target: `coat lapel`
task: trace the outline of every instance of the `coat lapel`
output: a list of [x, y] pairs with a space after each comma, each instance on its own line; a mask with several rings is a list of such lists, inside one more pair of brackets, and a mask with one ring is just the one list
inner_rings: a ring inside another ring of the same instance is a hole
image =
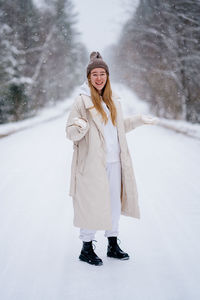
[[121, 151], [121, 155], [126, 155], [126, 149], [125, 145], [127, 145], [125, 133], [124, 129], [123, 118], [121, 106], [121, 103], [119, 101], [115, 101], [115, 103], [117, 111], [117, 118], [116, 122], [118, 134], [118, 137]]
[[89, 110], [94, 122], [95, 122], [95, 123], [103, 138], [104, 138], [104, 134], [101, 118], [101, 116], [98, 111], [94, 108], [93, 108]]
[[85, 95], [83, 96], [82, 94], [82, 98], [86, 109], [88, 109], [90, 114], [91, 114], [92, 118], [101, 134], [104, 140], [104, 133], [102, 124], [101, 117], [97, 110], [96, 110], [92, 101], [90, 97]]

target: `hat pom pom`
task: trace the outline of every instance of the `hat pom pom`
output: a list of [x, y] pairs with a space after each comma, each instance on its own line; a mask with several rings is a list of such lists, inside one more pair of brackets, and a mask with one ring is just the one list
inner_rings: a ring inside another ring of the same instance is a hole
[[97, 52], [93, 51], [90, 55], [90, 60], [98, 59], [102, 59], [102, 57], [99, 52]]

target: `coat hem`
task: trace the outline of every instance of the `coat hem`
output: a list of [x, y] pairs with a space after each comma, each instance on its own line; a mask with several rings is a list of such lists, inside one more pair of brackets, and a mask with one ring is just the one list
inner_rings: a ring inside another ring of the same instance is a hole
[[139, 215], [130, 214], [130, 213], [126, 211], [122, 211], [121, 214], [122, 215], [134, 218], [139, 219], [142, 217]]

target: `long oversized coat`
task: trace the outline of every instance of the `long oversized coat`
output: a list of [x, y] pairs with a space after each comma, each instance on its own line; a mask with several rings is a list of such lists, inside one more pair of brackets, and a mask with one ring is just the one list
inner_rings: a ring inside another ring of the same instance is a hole
[[[76, 98], [68, 118], [66, 129], [67, 138], [73, 141], [74, 150], [71, 168], [71, 173], [70, 194], [73, 198], [74, 214], [74, 226], [86, 229], [97, 230], [109, 230], [112, 228], [111, 217], [111, 211], [109, 185], [106, 170], [106, 149], [103, 131], [101, 116], [94, 107], [93, 103], [90, 96], [81, 94]], [[133, 116], [123, 119], [121, 104], [118, 97], [113, 96], [113, 100], [116, 106], [117, 112], [117, 129], [120, 148], [120, 155], [122, 176], [121, 189], [121, 214], [136, 218], [140, 218], [137, 188], [133, 170], [131, 157], [129, 152], [125, 134], [136, 127], [144, 124], [140, 115]], [[74, 124], [74, 118], [83, 118], [87, 121], [87, 125], [84, 129]]]

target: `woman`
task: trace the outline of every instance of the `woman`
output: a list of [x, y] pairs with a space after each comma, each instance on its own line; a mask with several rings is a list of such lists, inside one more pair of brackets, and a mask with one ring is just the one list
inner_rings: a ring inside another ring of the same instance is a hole
[[120, 249], [117, 240], [120, 214], [136, 218], [140, 217], [137, 199], [137, 190], [130, 156], [127, 144], [125, 133], [143, 124], [155, 124], [157, 119], [142, 115], [132, 116], [123, 120], [120, 102], [118, 97], [112, 93], [109, 78], [109, 69], [107, 65], [103, 60], [99, 52], [92, 52], [90, 56], [90, 61], [87, 68], [87, 80], [81, 88], [79, 95], [75, 101], [69, 116], [66, 127], [66, 133], [67, 137], [74, 142], [74, 151], [71, 172], [71, 177], [70, 194], [73, 198], [74, 212], [74, 225], [80, 228], [80, 238], [83, 242], [83, 246], [80, 254], [79, 259], [88, 263], [96, 265], [102, 265], [102, 261], [96, 254], [93, 249], [93, 241], [97, 230], [105, 230], [105, 235], [108, 239], [108, 243], [107, 256], [123, 260], [129, 259], [129, 255]]

